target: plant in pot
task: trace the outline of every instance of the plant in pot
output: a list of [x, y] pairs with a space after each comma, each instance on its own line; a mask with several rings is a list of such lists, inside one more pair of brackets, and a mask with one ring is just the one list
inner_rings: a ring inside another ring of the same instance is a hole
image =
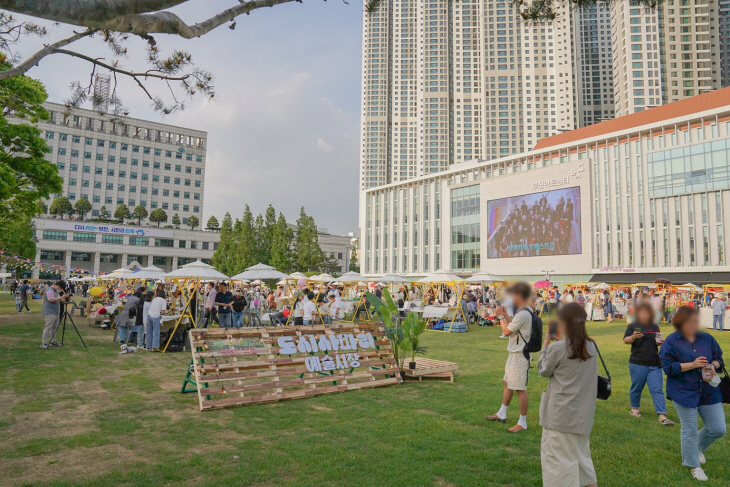
[[394, 356], [400, 375], [404, 380], [405, 374], [403, 368], [404, 362], [411, 345], [410, 338], [406, 336], [404, 329], [400, 322], [398, 315], [398, 309], [388, 290], [384, 288], [383, 293], [384, 300], [382, 300], [372, 293], [365, 293], [366, 299], [373, 306], [383, 322], [384, 327], [384, 331], [391, 344]]
[[404, 335], [408, 340], [408, 351], [411, 352], [411, 360], [409, 363], [409, 369], [414, 370], [416, 367], [415, 358], [416, 354], [425, 354], [427, 350], [427, 347], [420, 345], [420, 337], [424, 332], [426, 328], [426, 321], [420, 319], [416, 313], [409, 312], [404, 321], [403, 325]]

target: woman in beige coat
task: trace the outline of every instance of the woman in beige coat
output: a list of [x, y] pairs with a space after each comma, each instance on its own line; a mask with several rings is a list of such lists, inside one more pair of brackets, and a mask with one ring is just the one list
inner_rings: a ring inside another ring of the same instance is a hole
[[550, 378], [547, 390], [543, 393], [540, 408], [540, 424], [543, 428], [541, 450], [543, 485], [554, 487], [572, 487], [597, 486], [597, 479], [591, 457], [589, 439], [594, 420], [597, 391], [597, 351], [594, 341], [586, 334], [586, 311], [577, 303], [568, 303], [558, 309], [558, 340], [550, 346], [551, 335], [547, 332], [538, 363], [538, 371], [542, 376]]

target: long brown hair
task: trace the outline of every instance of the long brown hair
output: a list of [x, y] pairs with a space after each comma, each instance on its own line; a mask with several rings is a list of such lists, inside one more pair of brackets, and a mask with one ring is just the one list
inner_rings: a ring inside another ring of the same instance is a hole
[[688, 305], [684, 305], [679, 307], [676, 311], [674, 316], [672, 320], [673, 325], [676, 330], [681, 332], [683, 326], [690, 318], [698, 313], [697, 309]]
[[569, 359], [578, 359], [582, 361], [588, 360], [590, 357], [587, 350], [587, 341], [594, 341], [588, 336], [585, 324], [587, 316], [585, 309], [578, 303], [566, 303], [558, 309], [558, 319], [566, 324], [566, 338], [569, 355]]

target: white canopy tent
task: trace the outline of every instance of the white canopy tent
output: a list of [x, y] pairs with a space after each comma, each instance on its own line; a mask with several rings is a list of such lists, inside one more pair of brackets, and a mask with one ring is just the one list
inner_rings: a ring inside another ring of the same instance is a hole
[[347, 284], [348, 283], [356, 283], [364, 280], [363, 276], [356, 272], [350, 271], [337, 278], [339, 282]]
[[110, 273], [101, 277], [101, 279], [108, 279], [125, 278], [129, 278], [133, 277], [134, 271], [126, 268], [115, 269], [112, 273]]
[[275, 269], [274, 267], [260, 263], [246, 269], [245, 271], [230, 278], [232, 280], [259, 280], [282, 279], [290, 278], [290, 276]]
[[317, 275], [307, 278], [307, 280], [315, 282], [321, 282], [326, 283], [331, 282], [335, 280], [335, 278], [329, 274], [325, 273], [319, 275]]
[[291, 274], [290, 273], [289, 278], [293, 280], [304, 279], [308, 279], [306, 275], [300, 272], [295, 272]]
[[389, 284], [394, 283], [410, 283], [410, 281], [404, 277], [393, 274], [386, 274], [379, 278], [373, 280], [381, 283], [385, 283]]
[[223, 280], [227, 280], [228, 277], [216, 270], [214, 267], [197, 260], [197, 261], [187, 264], [173, 271], [162, 275], [162, 278], [175, 279], [200, 279]]
[[417, 281], [419, 283], [433, 284], [444, 283], [463, 283], [465, 279], [459, 277], [447, 270], [440, 269], [429, 275]]
[[472, 283], [476, 284], [483, 283], [504, 282], [504, 280], [492, 274], [485, 271], [481, 271], [476, 273], [465, 280], [468, 283]]
[[165, 273], [164, 270], [153, 265], [145, 267], [133, 273], [133, 275], [129, 278], [138, 279], [145, 279], [158, 280], [162, 279]]

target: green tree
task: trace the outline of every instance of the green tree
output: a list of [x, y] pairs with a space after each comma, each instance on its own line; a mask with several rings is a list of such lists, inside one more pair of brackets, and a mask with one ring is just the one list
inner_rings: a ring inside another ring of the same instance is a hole
[[241, 221], [240, 230], [237, 236], [237, 247], [236, 251], [237, 261], [237, 269], [244, 270], [248, 267], [256, 264], [257, 250], [255, 228], [255, 221], [248, 205], [245, 205], [244, 214]]
[[268, 264], [269, 258], [269, 249], [266, 248], [266, 230], [264, 226], [264, 221], [263, 217], [260, 213], [254, 220], [254, 256], [253, 260], [257, 263], [262, 262], [260, 263]]
[[148, 217], [148, 213], [147, 209], [143, 206], [142, 205], [138, 205], [134, 208], [133, 213], [133, 217], [138, 220], [137, 221], [138, 225], [141, 225], [141, 220], [146, 218]]
[[73, 207], [68, 198], [64, 196], [54, 198], [49, 210], [49, 214], [53, 216], [60, 216], [63, 220], [63, 216], [73, 211]]
[[115, 211], [114, 216], [121, 224], [126, 219], [131, 218], [131, 214], [128, 208], [125, 204], [120, 204]]
[[213, 230], [217, 230], [219, 227], [219, 222], [215, 216], [211, 216], [207, 222], [207, 228]]
[[324, 256], [319, 267], [322, 272], [328, 273], [336, 277], [342, 274], [342, 268], [339, 262], [336, 257], [330, 257]]
[[288, 273], [293, 271], [293, 254], [292, 249], [294, 238], [294, 231], [289, 227], [283, 214], [279, 213], [279, 216], [274, 227], [272, 234], [272, 241], [270, 251], [271, 258], [269, 264], [281, 272]]
[[359, 265], [357, 249], [353, 246], [351, 253], [349, 265], [349, 271], [356, 272], [360, 273], [360, 265]]
[[12, 213], [12, 217], [6, 221], [0, 218], [0, 228], [4, 229], [0, 234], [0, 248], [4, 249], [6, 254], [16, 254], [22, 256], [34, 257], [36, 254], [36, 245], [33, 239], [34, 225], [30, 216], [22, 214], [22, 212]]
[[188, 223], [187, 223], [191, 230], [192, 230], [199, 226], [199, 222], [198, 218], [194, 215], [193, 215], [188, 218]]
[[271, 256], [272, 258], [271, 249], [272, 249], [274, 233], [276, 228], [277, 220], [277, 216], [274, 207], [270, 204], [266, 210], [263, 219], [263, 232], [261, 236], [261, 244], [263, 249], [261, 262], [271, 265]]
[[179, 228], [181, 223], [181, 220], [178, 213], [175, 213], [172, 218], [171, 222], [175, 228]]
[[297, 226], [295, 242], [295, 256], [298, 269], [303, 272], [319, 270], [324, 260], [324, 255], [318, 243], [318, 233], [315, 221], [312, 217], [307, 215], [303, 207], [301, 207], [299, 218], [297, 220]]
[[158, 223], [157, 224], [159, 228], [161, 222], [167, 222], [168, 217], [165, 211], [161, 208], [155, 208], [149, 216], [149, 220], [154, 223]]
[[85, 218], [86, 214], [92, 210], [92, 206], [90, 202], [89, 202], [87, 198], [81, 198], [75, 203], [74, 207], [75, 213], [80, 216], [82, 220]]
[[110, 216], [108, 211], [105, 206], [102, 206], [100, 209], [99, 214], [99, 218], [103, 220], [106, 219], [108, 219]]
[[216, 250], [213, 255], [212, 260], [213, 265], [221, 272], [230, 276], [234, 275], [238, 272], [234, 272], [235, 264], [235, 245], [233, 231], [233, 223], [231, 215], [227, 212], [224, 216], [220, 232], [220, 239]]

